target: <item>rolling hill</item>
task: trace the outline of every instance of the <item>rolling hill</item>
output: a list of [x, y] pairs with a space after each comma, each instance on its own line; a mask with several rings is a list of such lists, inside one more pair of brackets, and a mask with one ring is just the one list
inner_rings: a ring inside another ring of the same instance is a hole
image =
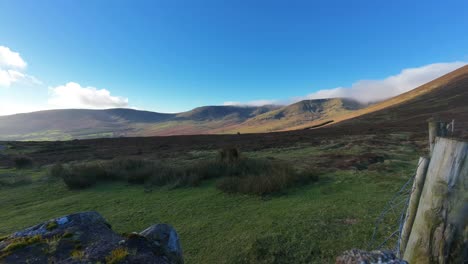
[[[427, 128], [427, 119], [434, 118], [446, 121], [455, 120], [455, 129], [453, 135], [457, 137], [468, 138], [468, 64], [458, 69], [408, 92], [402, 94], [387, 100], [353, 112], [335, 117], [335, 121], [327, 126], [336, 129], [350, 131], [356, 130], [385, 131], [420, 132], [425, 133]], [[314, 124], [314, 122], [301, 126], [293, 127], [290, 129], [302, 129]]]
[[376, 130], [385, 128], [406, 131], [420, 130], [426, 126], [426, 119], [433, 116], [448, 120], [455, 119], [458, 134], [465, 135], [468, 130], [468, 66], [465, 66], [408, 92], [372, 105], [364, 105], [354, 100], [341, 98], [306, 100], [285, 106], [272, 105], [255, 107], [239, 106], [202, 106], [186, 112], [169, 114], [127, 109], [88, 110], [78, 109], [52, 110], [5, 116], [0, 116], [0, 140], [58, 140], [117, 137], [156, 136], [203, 134], [261, 133], [266, 132], [309, 129], [319, 127], [344, 129], [348, 131], [365, 129]]
[[206, 133], [210, 130], [241, 123], [253, 117], [278, 108], [278, 106], [244, 107], [235, 106], [207, 106], [197, 108], [187, 112], [172, 114], [159, 113], [129, 109], [115, 109], [97, 110], [75, 109], [51, 110], [5, 116], [0, 116], [0, 140], [60, 140], [108, 137], [165, 135], [183, 134]]
[[244, 132], [264, 132], [281, 130], [316, 120], [324, 120], [340, 114], [344, 114], [364, 107], [354, 100], [336, 98], [331, 99], [304, 100], [284, 107], [272, 105], [255, 107], [243, 106], [207, 106], [199, 107], [187, 112], [168, 114], [128, 109], [117, 109], [95, 110], [75, 109], [51, 110], [5, 116], [0, 116], [0, 140], [60, 140], [108, 137], [135, 136], [156, 136], [202, 134], [218, 134]]
[[51, 110], [5, 116], [0, 116], [0, 138], [4, 140], [63, 140], [75, 138], [116, 137], [116, 136], [125, 135], [132, 129], [130, 124], [149, 124], [166, 121], [174, 116], [171, 114], [163, 114], [145, 111], [140, 111], [129, 109], [88, 110], [82, 109], [65, 109], [63, 110]]
[[292, 127], [303, 125], [312, 122], [325, 122], [332, 119], [337, 116], [346, 114], [365, 107], [366, 105], [360, 103], [354, 100], [341, 98], [334, 98], [328, 99], [305, 100], [274, 110], [265, 113], [252, 118], [240, 124], [224, 128], [224, 130], [234, 132], [238, 131], [243, 133], [248, 132], [266, 132], [286, 130], [290, 129]]
[[[468, 139], [468, 64], [458, 69], [398, 96], [356, 110], [339, 113], [324, 118], [306, 122], [296, 126], [291, 126], [282, 130], [285, 133], [275, 133], [273, 137], [276, 142], [310, 140], [322, 137], [335, 137], [345, 135], [384, 134], [393, 133], [408, 132], [412, 135], [421, 139], [427, 137], [427, 121], [431, 118], [447, 121], [455, 120], [454, 132], [448, 135], [463, 139]], [[251, 129], [243, 124], [237, 127], [241, 131]], [[263, 138], [269, 138], [266, 133]], [[265, 139], [264, 144], [268, 143]]]

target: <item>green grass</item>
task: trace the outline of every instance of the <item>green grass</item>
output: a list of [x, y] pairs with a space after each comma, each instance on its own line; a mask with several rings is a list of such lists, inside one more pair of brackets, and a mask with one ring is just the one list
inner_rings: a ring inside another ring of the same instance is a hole
[[23, 185], [27, 185], [33, 182], [42, 180], [47, 172], [43, 169], [37, 169], [33, 168], [25, 169], [4, 168], [0, 168], [0, 189], [5, 188], [9, 188]]
[[[103, 215], [117, 232], [128, 233], [141, 230], [155, 223], [168, 223], [174, 226], [179, 233], [186, 263], [281, 263], [287, 261], [291, 263], [334, 263], [335, 257], [343, 251], [353, 248], [364, 248], [371, 237], [375, 220], [387, 202], [415, 170], [417, 163], [417, 152], [409, 146], [400, 146], [395, 144], [375, 147], [370, 151], [390, 156], [384, 163], [374, 164], [371, 170], [331, 170], [322, 175], [319, 182], [291, 188], [281, 195], [260, 196], [224, 193], [216, 189], [216, 180], [203, 181], [202, 186], [172, 189], [168, 187], [158, 187], [149, 191], [142, 186], [122, 183], [100, 183], [86, 190], [69, 190], [62, 181], [57, 179], [37, 180], [30, 184], [0, 189], [0, 237], [15, 231], [52, 218], [80, 211], [95, 210]], [[319, 146], [302, 146], [243, 153], [246, 157], [268, 157], [289, 161], [296, 161], [296, 166], [313, 165], [319, 156], [333, 152], [346, 151], [350, 153], [369, 150], [366, 144], [352, 146], [351, 150], [329, 147], [336, 143], [325, 142]], [[213, 156], [214, 152], [192, 151], [193, 158], [182, 162], [198, 162], [199, 158]], [[39, 171], [30, 170], [38, 175], [44, 175]]]
[[59, 130], [44, 130], [46, 131], [42, 131], [25, 134], [13, 135], [2, 135], [3, 139], [6, 140], [29, 141], [45, 141], [66, 140], [71, 140], [72, 136], [71, 135], [66, 133]]
[[[154, 223], [171, 223], [179, 233], [187, 263], [209, 263], [230, 262], [237, 258], [239, 253], [248, 256], [250, 247], [260, 239], [275, 233], [301, 241], [306, 244], [289, 253], [295, 255], [305, 254], [309, 243], [320, 253], [314, 259], [323, 259], [330, 261], [343, 250], [358, 247], [364, 247], [371, 234], [374, 221], [384, 204], [405, 179], [388, 177], [381, 179], [378, 175], [356, 172], [342, 172], [338, 175], [330, 175], [329, 182], [314, 184], [291, 190], [287, 195], [265, 199], [244, 195], [227, 195], [215, 189], [212, 183], [208, 183], [201, 187], [171, 190], [160, 188], [146, 194], [141, 186], [117, 184], [101, 184], [91, 189], [80, 191], [70, 191], [59, 181], [46, 184], [35, 184], [0, 191], [0, 203], [4, 205], [0, 210], [0, 234], [6, 234], [51, 218], [79, 211], [95, 210], [101, 213], [118, 232], [140, 231]], [[358, 222], [352, 225], [346, 224], [346, 219], [354, 219]]]

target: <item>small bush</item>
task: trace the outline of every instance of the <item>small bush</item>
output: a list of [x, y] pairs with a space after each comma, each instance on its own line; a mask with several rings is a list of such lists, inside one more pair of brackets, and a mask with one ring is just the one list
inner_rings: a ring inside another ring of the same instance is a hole
[[193, 171], [189, 169], [189, 170], [184, 171], [181, 173], [179, 175], [174, 182], [174, 187], [190, 186], [194, 187], [195, 186], [199, 186], [203, 180], [205, 180], [209, 178], [205, 175], [194, 170]]
[[54, 164], [49, 170], [49, 175], [55, 178], [60, 178], [65, 173], [65, 169], [63, 165], [59, 163], [58, 164]]
[[221, 179], [217, 182], [217, 188], [225, 192], [230, 193], [239, 193], [260, 195], [264, 195], [279, 192], [288, 187], [294, 182], [290, 181], [283, 175], [279, 174], [273, 175], [268, 175], [264, 174], [262, 175], [252, 175], [240, 178], [241, 177], [229, 177]]
[[176, 167], [170, 164], [164, 164], [160, 162], [140, 159], [118, 159], [100, 163], [94, 162], [75, 164], [65, 166], [58, 164], [49, 169], [52, 176], [62, 178], [68, 187], [72, 189], [89, 187], [99, 181], [125, 181], [129, 183], [159, 186], [169, 185], [173, 187], [197, 186], [207, 179], [221, 178], [217, 183], [217, 188], [228, 193], [240, 193], [262, 195], [279, 192], [291, 186], [317, 180], [316, 175], [296, 172], [289, 164], [275, 160], [239, 158], [237, 150], [227, 149], [219, 152], [226, 153], [223, 158], [210, 161], [206, 161], [182, 167]]
[[33, 161], [31, 158], [24, 156], [18, 156], [13, 159], [14, 164], [17, 169], [22, 169], [29, 168], [33, 166]]
[[103, 165], [107, 172], [107, 180], [124, 180], [130, 183], [141, 184], [145, 183], [159, 168], [159, 164], [153, 161], [149, 161], [140, 159], [117, 159]]
[[179, 178], [180, 178], [183, 173], [183, 170], [169, 167], [167, 166], [161, 166], [157, 168], [157, 169], [148, 179], [148, 183], [151, 185], [160, 186], [162, 186], [173, 183]]
[[233, 147], [228, 147], [221, 149], [219, 152], [219, 156], [221, 161], [231, 163], [238, 161], [240, 158], [240, 152], [237, 148]]
[[228, 165], [226, 163], [218, 161], [206, 161], [204, 162], [200, 162], [188, 168], [186, 168], [187, 171], [191, 171], [194, 173], [201, 175], [206, 179], [216, 178], [225, 174], [227, 170]]
[[107, 174], [104, 168], [100, 165], [96, 163], [84, 163], [82, 164], [74, 164], [67, 167], [62, 171], [61, 177], [64, 181], [67, 186], [72, 189], [76, 189], [85, 188], [93, 185], [99, 180], [106, 179]]
[[216, 182], [216, 187], [222, 191], [228, 193], [237, 193], [239, 189], [239, 187], [242, 183], [241, 184], [242, 179], [238, 177], [226, 177], [221, 179]]
[[217, 181], [216, 188], [228, 193], [239, 193], [259, 195], [263, 195], [280, 192], [294, 185], [307, 183], [311, 181], [317, 181], [318, 177], [317, 175], [305, 173], [299, 173], [293, 170], [293, 168], [286, 164], [278, 163], [268, 165], [262, 164], [264, 171], [245, 175], [230, 177], [225, 177]]

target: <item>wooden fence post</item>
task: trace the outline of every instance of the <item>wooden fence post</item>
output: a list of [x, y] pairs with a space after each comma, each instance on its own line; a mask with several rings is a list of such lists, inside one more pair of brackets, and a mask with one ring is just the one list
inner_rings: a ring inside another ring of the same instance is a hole
[[468, 199], [468, 149], [468, 143], [445, 138], [437, 137], [427, 171], [425, 181], [410, 234], [404, 254], [404, 259], [412, 264], [425, 263], [462, 263], [466, 258], [466, 246]]
[[402, 257], [406, 248], [407, 244], [416, 215], [421, 195], [426, 177], [427, 170], [429, 163], [429, 159], [424, 157], [420, 157], [417, 170], [415, 176], [408, 206], [406, 214], [406, 218], [402, 229], [399, 256]]
[[428, 122], [429, 133], [429, 137], [430, 155], [432, 155], [436, 137], [446, 137], [448, 134], [448, 123], [446, 122], [437, 121], [434, 119], [430, 119]]

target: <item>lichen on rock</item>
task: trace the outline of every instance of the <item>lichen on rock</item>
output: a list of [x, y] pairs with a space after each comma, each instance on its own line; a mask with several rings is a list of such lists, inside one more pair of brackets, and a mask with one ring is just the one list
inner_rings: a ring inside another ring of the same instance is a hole
[[73, 214], [50, 220], [23, 230], [14, 233], [0, 240], [0, 263], [7, 263], [110, 263], [159, 263], [163, 264], [178, 263], [184, 263], [177, 233], [171, 226], [163, 224], [154, 225], [139, 234], [125, 236], [115, 233], [108, 222], [97, 212], [92, 211]]

